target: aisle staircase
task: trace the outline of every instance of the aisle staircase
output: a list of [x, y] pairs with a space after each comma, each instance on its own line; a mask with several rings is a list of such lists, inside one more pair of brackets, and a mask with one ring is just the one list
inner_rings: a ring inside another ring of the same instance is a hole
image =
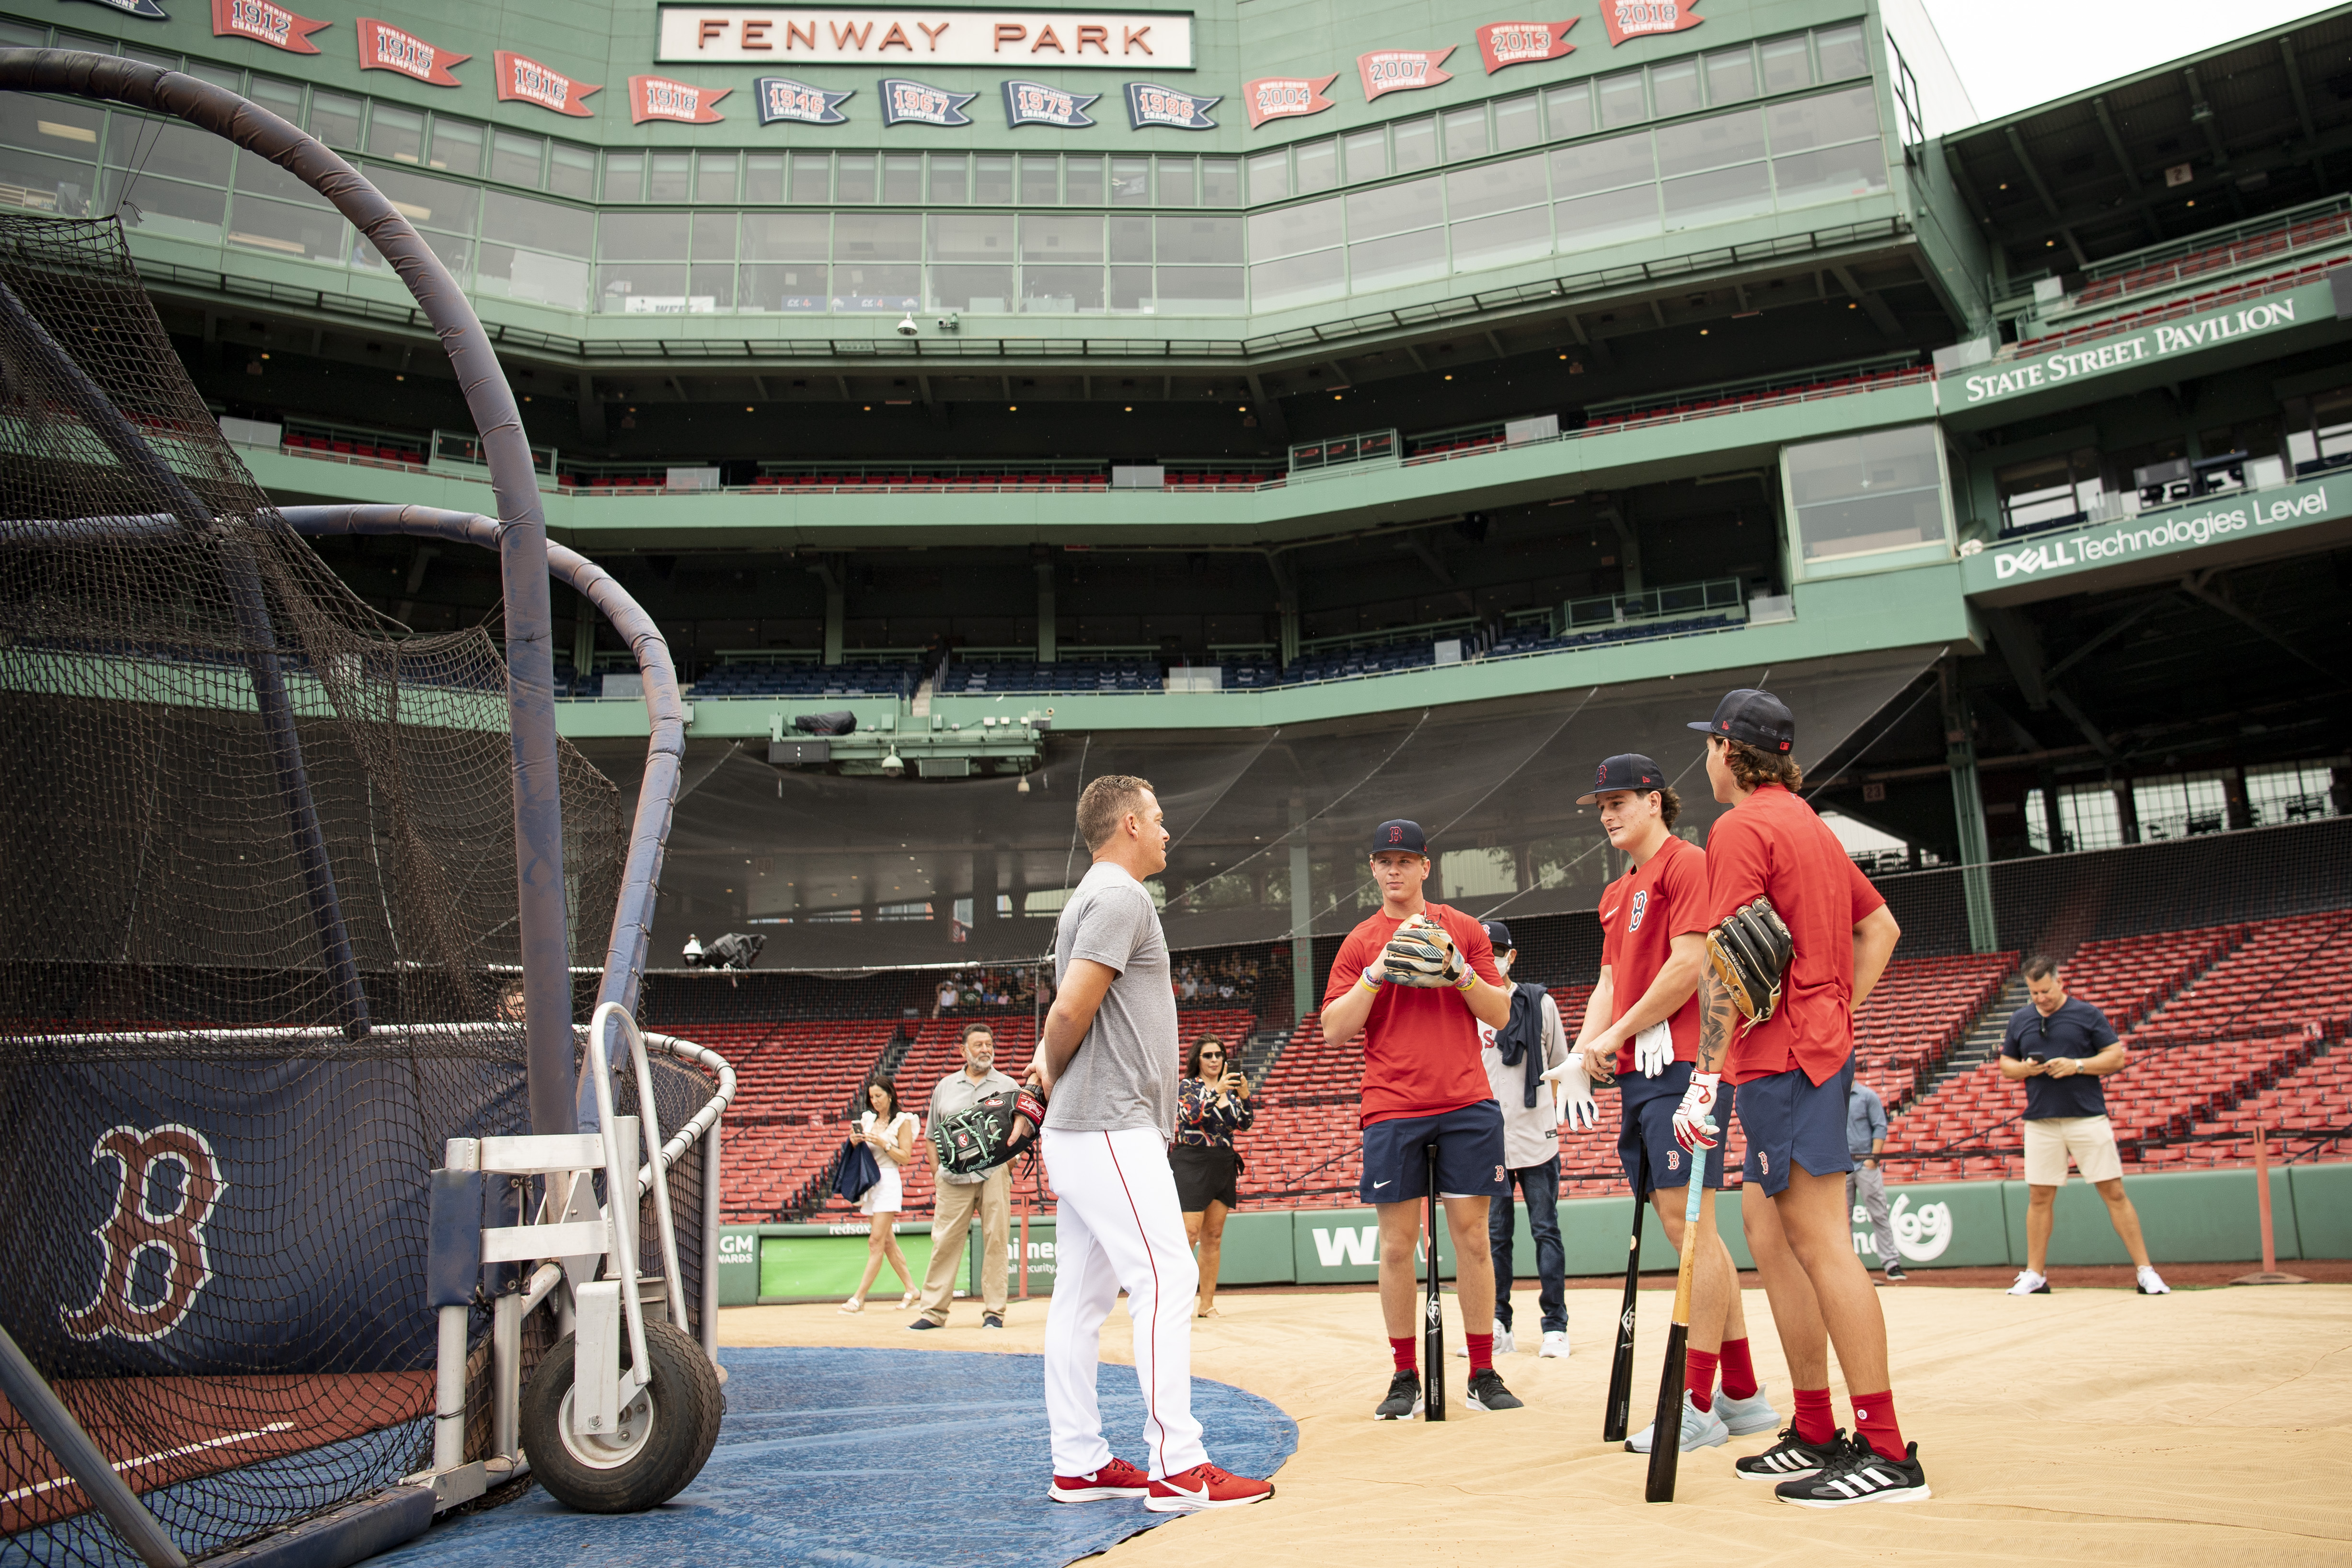
[[1949, 1081], [1966, 1076], [1999, 1054], [2009, 1020], [2028, 1000], [2026, 981], [2021, 973], [2012, 975], [1978, 1014], [1964, 1037], [1913, 1097], [1913, 1103], [1924, 1099]]

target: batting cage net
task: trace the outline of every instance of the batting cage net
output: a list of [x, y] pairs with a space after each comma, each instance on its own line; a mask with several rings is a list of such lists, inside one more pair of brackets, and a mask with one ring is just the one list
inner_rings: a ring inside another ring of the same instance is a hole
[[[428, 1180], [448, 1138], [529, 1131], [520, 1000], [504, 994], [519, 961], [507, 671], [488, 631], [419, 637], [366, 608], [288, 527], [222, 440], [142, 289], [115, 224], [0, 216], [0, 856], [8, 892], [0, 919], [0, 1321], [184, 1551], [202, 1555], [359, 1497], [426, 1466], [436, 1343], [425, 1294]], [[0, 1553], [67, 1563], [134, 1560], [16, 1412], [0, 1412]], [[563, 850], [576, 955], [600, 957], [625, 841], [614, 787], [568, 747], [562, 755]], [[657, 1062], [667, 1129], [710, 1092], [698, 1073]], [[685, 1257], [699, 1261], [693, 1160], [674, 1173]]]

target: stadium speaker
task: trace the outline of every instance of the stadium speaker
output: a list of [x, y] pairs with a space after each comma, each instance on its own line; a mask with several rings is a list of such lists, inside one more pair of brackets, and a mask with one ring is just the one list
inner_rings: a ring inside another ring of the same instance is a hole
[[856, 727], [856, 716], [853, 710], [838, 710], [795, 716], [793, 722], [794, 728], [803, 733], [823, 736], [835, 736], [854, 733]]
[[684, 953], [688, 965], [724, 970], [747, 970], [753, 965], [765, 945], [766, 938], [759, 934], [736, 932], [724, 934], [708, 944], [698, 944], [690, 940]]

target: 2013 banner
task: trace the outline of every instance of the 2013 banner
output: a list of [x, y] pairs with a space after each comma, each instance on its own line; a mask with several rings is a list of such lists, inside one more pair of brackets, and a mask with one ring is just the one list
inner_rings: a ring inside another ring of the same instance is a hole
[[1566, 40], [1578, 17], [1557, 23], [1512, 21], [1491, 23], [1478, 28], [1475, 35], [1487, 75], [1512, 66], [1559, 58], [1574, 51], [1574, 46]]
[[709, 89], [672, 79], [641, 74], [628, 79], [633, 124], [654, 121], [696, 124], [716, 123], [725, 119], [710, 107], [730, 94], [732, 89]]
[[1368, 101], [1396, 90], [1416, 90], [1437, 86], [1450, 80], [1452, 74], [1439, 68], [1458, 46], [1451, 46], [1436, 50], [1380, 50], [1359, 56], [1360, 75]]
[[1699, 26], [1705, 19], [1691, 11], [1696, 0], [1602, 0], [1601, 16], [1613, 47], [1633, 37], [1677, 32]]
[[463, 84], [450, 72], [453, 67], [473, 57], [441, 49], [406, 31], [373, 17], [361, 17], [356, 20], [360, 68], [393, 70], [430, 85], [457, 87]]
[[1125, 92], [1131, 129], [1160, 128], [1196, 131], [1214, 129], [1216, 122], [1208, 118], [1207, 110], [1222, 100], [1222, 97], [1192, 93], [1154, 83], [1128, 82]]
[[1272, 120], [1312, 115], [1335, 107], [1335, 100], [1324, 95], [1337, 77], [1337, 73], [1318, 78], [1281, 78], [1259, 79], [1244, 84], [1243, 96], [1252, 130]]
[[1043, 125], [1072, 129], [1089, 128], [1097, 123], [1084, 111], [1099, 98], [1100, 94], [1076, 94], [1047, 84], [1009, 79], [1001, 85], [1008, 126]]
[[854, 95], [854, 90], [835, 91], [789, 79], [764, 77], [755, 79], [753, 86], [759, 123], [765, 125], [785, 121], [823, 125], [845, 123], [847, 119], [837, 107]]

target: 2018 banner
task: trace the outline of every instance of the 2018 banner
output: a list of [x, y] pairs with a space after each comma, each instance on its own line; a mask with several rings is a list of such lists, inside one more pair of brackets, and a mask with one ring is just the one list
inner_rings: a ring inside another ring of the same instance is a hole
[[1099, 98], [1100, 94], [1076, 94], [1044, 83], [1008, 79], [1002, 87], [1008, 126], [1042, 125], [1073, 129], [1093, 127], [1097, 122], [1084, 111]]
[[1312, 115], [1335, 107], [1335, 100], [1324, 95], [1338, 73], [1318, 78], [1281, 78], [1259, 79], [1244, 84], [1243, 96], [1252, 130], [1276, 119]]
[[581, 100], [602, 89], [602, 84], [583, 84], [537, 61], [511, 51], [495, 51], [498, 100], [529, 102], [571, 117], [589, 117], [594, 112]]
[[642, 75], [629, 79], [632, 123], [643, 123], [649, 120], [694, 124], [716, 123], [725, 119], [710, 107], [730, 94], [731, 89], [707, 89], [695, 85], [658, 76]]
[[790, 79], [765, 77], [755, 79], [753, 86], [759, 122], [763, 125], [787, 121], [824, 125], [845, 123], [847, 117], [839, 111], [838, 105], [854, 96], [854, 89], [836, 92]]
[[1458, 46], [1450, 46], [1439, 50], [1381, 50], [1359, 56], [1360, 77], [1368, 101], [1396, 90], [1415, 90], [1437, 86], [1450, 80], [1452, 74], [1439, 68]]
[[1514, 65], [1559, 58], [1574, 51], [1574, 46], [1566, 40], [1578, 17], [1557, 23], [1509, 21], [1488, 24], [1478, 28], [1475, 35], [1487, 75]]
[[462, 86], [450, 68], [473, 57], [444, 50], [400, 28], [373, 17], [360, 17], [356, 20], [360, 68], [394, 70], [426, 84], [447, 87]]
[[309, 35], [330, 26], [331, 22], [303, 17], [268, 0], [212, 0], [211, 14], [213, 33], [217, 37], [234, 36], [249, 39], [289, 52], [316, 55], [321, 51], [309, 40]]
[[963, 110], [978, 94], [959, 93], [905, 79], [883, 79], [878, 84], [884, 124], [918, 123], [943, 126], [961, 126], [972, 123]]
[[1197, 131], [1214, 129], [1216, 122], [1208, 118], [1207, 110], [1222, 100], [1222, 96], [1205, 96], [1149, 82], [1126, 83], [1126, 100], [1132, 129], [1160, 128]]
[[1700, 25], [1705, 19], [1691, 11], [1695, 0], [1602, 0], [1601, 16], [1613, 47], [1633, 37], [1682, 31]]

